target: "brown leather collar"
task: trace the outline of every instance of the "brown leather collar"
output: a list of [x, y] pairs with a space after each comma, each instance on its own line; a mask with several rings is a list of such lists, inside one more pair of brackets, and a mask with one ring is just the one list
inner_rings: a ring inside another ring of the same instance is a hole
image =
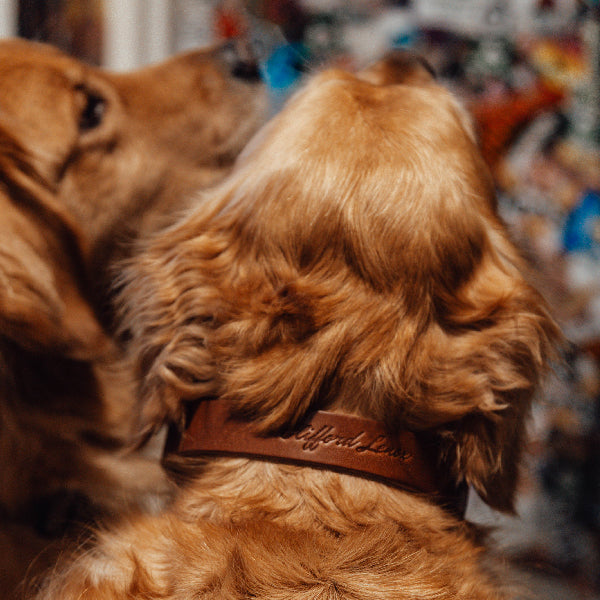
[[318, 410], [300, 427], [286, 435], [265, 437], [253, 433], [249, 423], [235, 418], [231, 415], [231, 404], [223, 400], [205, 400], [200, 402], [178, 444], [178, 453], [185, 455], [200, 455], [211, 454], [231, 456], [244, 456], [342, 471], [382, 481], [399, 488], [433, 497], [462, 515], [466, 505], [466, 489], [449, 491], [438, 484], [433, 460], [413, 432], [402, 431], [392, 436], [379, 422], [348, 415]]

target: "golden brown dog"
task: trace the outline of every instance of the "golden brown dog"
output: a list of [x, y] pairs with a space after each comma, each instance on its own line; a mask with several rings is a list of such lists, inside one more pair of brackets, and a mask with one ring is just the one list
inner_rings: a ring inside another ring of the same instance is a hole
[[116, 259], [127, 256], [133, 239], [173, 219], [193, 193], [221, 178], [262, 119], [266, 101], [255, 63], [240, 60], [231, 46], [183, 54], [159, 65], [128, 74], [112, 74], [85, 65], [50, 47], [16, 40], [0, 42], [0, 348], [0, 517], [35, 521], [46, 534], [59, 530], [81, 495], [100, 508], [119, 511], [128, 503], [135, 505], [155, 504], [169, 487], [157, 462], [125, 451], [135, 440], [133, 377], [112, 336], [108, 292]]
[[152, 241], [127, 269], [124, 318], [144, 381], [145, 416], [150, 425], [181, 416], [183, 400], [201, 399], [179, 444], [182, 456], [173, 462], [186, 480], [173, 506], [161, 515], [134, 519], [113, 532], [102, 534], [97, 547], [51, 578], [40, 599], [193, 599], [497, 599], [505, 597], [477, 542], [459, 515], [460, 486], [470, 483], [491, 506], [510, 511], [525, 420], [534, 390], [559, 334], [540, 297], [523, 279], [520, 260], [496, 214], [493, 186], [462, 110], [446, 91], [434, 83], [419, 64], [395, 55], [357, 77], [336, 70], [317, 75], [247, 147], [230, 177], [207, 195], [208, 210], [193, 213]]

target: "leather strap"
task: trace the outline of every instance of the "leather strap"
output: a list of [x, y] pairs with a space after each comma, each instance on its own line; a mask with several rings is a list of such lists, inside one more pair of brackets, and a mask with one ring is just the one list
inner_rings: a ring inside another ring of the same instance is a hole
[[[185, 455], [212, 454], [234, 456], [244, 456], [318, 467], [326, 467], [376, 479], [404, 489], [438, 497], [442, 501], [448, 501], [448, 494], [436, 485], [435, 466], [413, 432], [405, 431], [392, 435], [378, 422], [353, 416], [323, 411], [315, 412], [307, 422], [288, 435], [265, 437], [254, 434], [249, 423], [234, 418], [231, 414], [231, 404], [223, 400], [202, 400], [199, 405], [179, 443], [178, 452]], [[455, 502], [451, 502], [454, 507], [460, 509]]]

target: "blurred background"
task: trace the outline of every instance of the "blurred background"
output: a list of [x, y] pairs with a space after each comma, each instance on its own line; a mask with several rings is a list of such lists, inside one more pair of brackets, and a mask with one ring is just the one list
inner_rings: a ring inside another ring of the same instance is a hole
[[310, 72], [331, 64], [353, 69], [377, 59], [388, 47], [408, 47], [425, 55], [443, 80], [467, 104], [478, 126], [483, 151], [497, 182], [501, 212], [521, 250], [530, 259], [536, 284], [546, 295], [570, 342], [564, 361], [549, 379], [531, 420], [531, 439], [514, 517], [501, 516], [485, 508], [475, 496], [471, 498], [468, 517], [491, 527], [506, 560], [528, 579], [531, 592], [527, 597], [568, 600], [600, 599], [600, 9], [597, 1], [563, 0], [215, 0], [0, 0], [0, 37], [17, 36], [49, 42], [86, 61], [120, 71], [157, 61], [175, 52], [243, 34], [251, 37], [276, 109]]

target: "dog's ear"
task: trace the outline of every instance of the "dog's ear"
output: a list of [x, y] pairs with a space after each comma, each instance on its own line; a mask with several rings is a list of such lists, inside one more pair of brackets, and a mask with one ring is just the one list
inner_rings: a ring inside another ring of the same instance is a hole
[[459, 290], [446, 297], [438, 296], [435, 322], [426, 335], [422, 350], [424, 363], [429, 362], [422, 381], [422, 387], [429, 417], [445, 423], [438, 429], [444, 463], [455, 481], [467, 481], [490, 506], [503, 511], [512, 512], [520, 458], [525, 436], [526, 421], [533, 396], [561, 337], [559, 330], [551, 317], [543, 300], [521, 275], [522, 268], [514, 250], [502, 236], [493, 231], [490, 235], [491, 244], [473, 275]]
[[52, 194], [30, 166], [20, 160], [24, 156], [15, 145], [13, 154], [6, 152], [6, 141], [2, 146], [0, 165], [3, 181], [0, 190], [0, 241], [0, 333], [32, 351], [57, 352], [74, 359], [85, 359], [101, 355], [108, 350], [110, 343], [102, 328], [86, 295], [81, 265], [81, 241], [76, 227], [54, 202]]

